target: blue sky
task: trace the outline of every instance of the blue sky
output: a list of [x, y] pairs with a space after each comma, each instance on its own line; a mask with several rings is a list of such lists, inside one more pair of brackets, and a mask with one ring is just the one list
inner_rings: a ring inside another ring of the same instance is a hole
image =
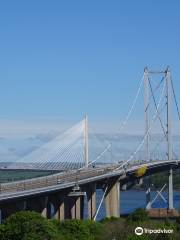
[[[106, 124], [115, 129], [126, 114], [135, 94], [145, 65], [155, 69], [160, 69], [170, 65], [173, 75], [174, 84], [176, 89], [178, 102], [180, 102], [180, 84], [179, 80], [180, 72], [179, 62], [180, 54], [180, 30], [179, 26], [180, 18], [180, 4], [179, 0], [169, 1], [142, 0], [134, 1], [100, 1], [58, 1], [36, 0], [26, 1], [1, 1], [0, 6], [0, 118], [1, 125], [0, 130], [7, 128], [11, 131], [16, 127], [19, 131], [18, 124], [24, 129], [24, 125], [32, 124], [29, 129], [42, 127], [45, 122], [49, 124], [48, 128], [52, 128], [56, 122], [74, 122], [80, 120], [87, 111], [91, 122], [96, 123], [96, 128], [100, 127], [106, 129]], [[133, 127], [142, 122], [143, 112], [143, 104], [141, 99], [134, 115]], [[35, 127], [36, 123], [40, 124]]]

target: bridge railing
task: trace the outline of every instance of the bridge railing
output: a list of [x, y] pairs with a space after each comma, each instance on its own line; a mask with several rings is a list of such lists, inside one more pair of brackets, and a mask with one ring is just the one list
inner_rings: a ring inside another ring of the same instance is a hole
[[54, 174], [50, 176], [45, 176], [32, 179], [23, 180], [9, 183], [6, 183], [0, 184], [0, 194], [18, 192], [31, 190], [35, 189], [42, 188], [59, 184], [78, 181], [80, 179], [84, 179], [104, 174], [114, 169], [115, 168], [108, 167], [104, 167], [102, 168], [94, 168], [84, 169], [76, 171], [72, 171], [56, 174]]
[[148, 163], [144, 162], [138, 165], [129, 164], [123, 168], [119, 168], [119, 165], [107, 166], [103, 166], [96, 168], [92, 168], [77, 170], [68, 171], [61, 173], [57, 173], [52, 175], [40, 177], [32, 179], [23, 180], [9, 183], [6, 183], [0, 184], [0, 196], [7, 193], [13, 193], [38, 189], [59, 184], [68, 183], [73, 182], [74, 183], [79, 181], [80, 180], [86, 179], [113, 172], [117, 171], [117, 169], [122, 170], [122, 174], [125, 171], [137, 169], [142, 166], [146, 166], [150, 167], [155, 165], [164, 164], [177, 164], [180, 160], [174, 160], [170, 162], [166, 161], [153, 161]]

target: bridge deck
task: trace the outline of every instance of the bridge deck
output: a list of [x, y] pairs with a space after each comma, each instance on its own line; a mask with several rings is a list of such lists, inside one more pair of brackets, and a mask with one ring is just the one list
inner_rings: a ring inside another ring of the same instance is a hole
[[132, 175], [138, 169], [144, 166], [147, 166], [148, 171], [152, 170], [152, 174], [156, 169], [160, 169], [157, 171], [162, 171], [163, 168], [166, 167], [165, 169], [172, 165], [177, 169], [180, 165], [180, 160], [176, 160], [172, 161], [160, 161], [145, 163], [139, 165], [133, 166], [129, 165], [127, 169], [122, 169], [116, 170], [117, 166], [100, 168], [95, 168], [85, 169], [77, 171], [73, 171], [55, 174], [50, 176], [43, 177], [39, 177], [34, 179], [29, 179], [27, 180], [1, 184], [0, 189], [0, 202], [11, 199], [16, 198], [29, 196], [37, 194], [41, 194], [52, 191], [56, 191], [58, 190], [72, 187], [77, 181], [81, 185], [110, 178], [119, 176], [120, 178], [124, 178], [125, 174], [128, 175]]

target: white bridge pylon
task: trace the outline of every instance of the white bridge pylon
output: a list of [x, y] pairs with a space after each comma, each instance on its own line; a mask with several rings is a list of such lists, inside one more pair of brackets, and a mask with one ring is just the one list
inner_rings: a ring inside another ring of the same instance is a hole
[[66, 131], [60, 134], [50, 141], [32, 152], [13, 163], [8, 166], [8, 168], [13, 169], [30, 169], [51, 170], [64, 170], [77, 169], [85, 167], [88, 163], [87, 155], [88, 153], [87, 146], [88, 148], [87, 135], [87, 117]]

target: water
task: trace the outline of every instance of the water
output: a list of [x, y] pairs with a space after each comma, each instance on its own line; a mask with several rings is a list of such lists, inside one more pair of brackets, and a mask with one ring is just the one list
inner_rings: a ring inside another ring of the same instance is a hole
[[[127, 214], [133, 212], [135, 209], [140, 208], [145, 208], [146, 204], [146, 195], [145, 191], [130, 190], [128, 191], [121, 191], [120, 196], [120, 210], [121, 214]], [[174, 191], [174, 206], [175, 208], [180, 210], [180, 191]], [[165, 208], [168, 206], [163, 201], [158, 198], [154, 203], [152, 207], [155, 208]], [[102, 220], [100, 219], [105, 218], [105, 207], [104, 203], [103, 203], [100, 209], [98, 216], [97, 215], [97, 220]], [[97, 206], [99, 206], [103, 193], [101, 190], [97, 190]], [[85, 216], [83, 217], [87, 218], [87, 206], [85, 203]], [[151, 199], [156, 196], [156, 192], [151, 192]], [[163, 196], [167, 199], [167, 193], [165, 192], [163, 192]]]
[[[136, 210], [134, 209], [141, 208], [145, 208], [146, 204], [146, 195], [145, 191], [130, 190], [128, 191], [121, 191], [120, 196], [120, 213], [123, 214], [127, 214], [131, 213]], [[180, 191], [174, 191], [174, 208], [180, 210]], [[97, 216], [96, 220], [100, 220], [106, 217], [105, 212], [105, 206], [104, 201]], [[153, 205], [152, 207], [155, 208], [167, 208], [167, 204], [165, 204], [162, 200], [158, 199], [157, 199]], [[97, 190], [97, 196], [96, 201], [97, 209], [98, 207], [103, 195], [103, 191], [101, 190]], [[87, 202], [85, 198], [84, 215], [84, 219], [88, 219], [87, 210]], [[157, 192], [151, 192], [151, 199], [155, 198], [156, 193]], [[163, 196], [167, 199], [167, 192], [162, 192]], [[53, 206], [51, 206], [51, 212], [53, 215], [54, 210]], [[2, 220], [1, 217], [1, 210], [0, 212], [0, 225]]]

